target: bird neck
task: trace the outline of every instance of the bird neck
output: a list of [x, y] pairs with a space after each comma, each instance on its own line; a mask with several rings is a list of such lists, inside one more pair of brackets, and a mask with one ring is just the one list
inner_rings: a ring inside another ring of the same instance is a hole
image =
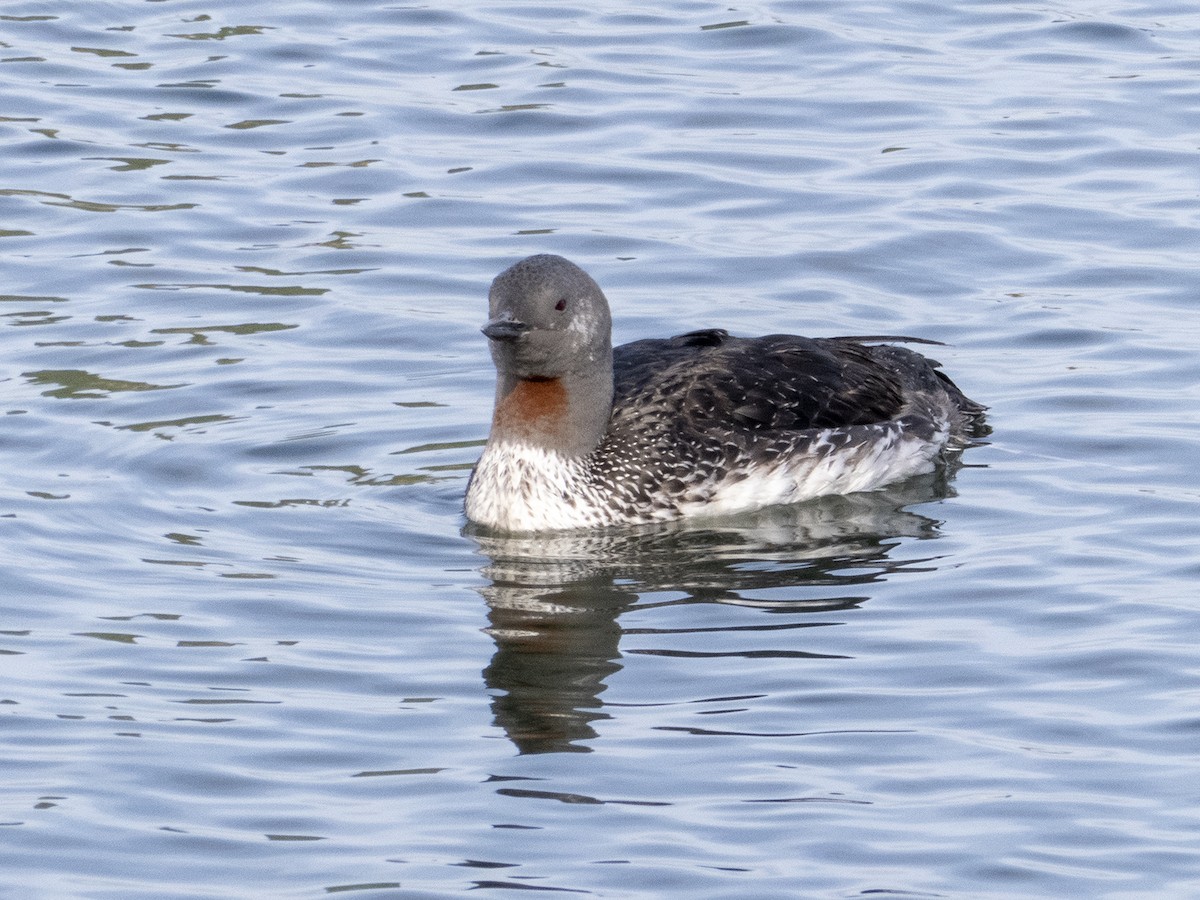
[[570, 374], [555, 378], [520, 378], [509, 375], [499, 376], [489, 443], [522, 443], [556, 451], [569, 457], [582, 457], [596, 449], [607, 430], [612, 408], [613, 380], [610, 371], [583, 375]]

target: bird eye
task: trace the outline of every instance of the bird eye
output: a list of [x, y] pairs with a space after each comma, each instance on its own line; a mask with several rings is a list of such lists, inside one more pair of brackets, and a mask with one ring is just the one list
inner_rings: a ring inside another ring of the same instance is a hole
[[555, 305], [555, 310], [560, 312], [565, 310], [567, 306], [567, 302], [566, 298], [560, 298]]

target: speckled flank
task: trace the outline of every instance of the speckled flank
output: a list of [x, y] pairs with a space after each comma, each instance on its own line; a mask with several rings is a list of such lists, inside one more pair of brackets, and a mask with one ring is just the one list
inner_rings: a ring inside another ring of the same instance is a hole
[[469, 483], [465, 510], [472, 521], [498, 530], [523, 532], [644, 523], [698, 515], [719, 515], [828, 495], [870, 490], [934, 468], [945, 451], [963, 446], [981, 422], [983, 408], [967, 399], [928, 359], [909, 349], [848, 338], [813, 339], [784, 335], [742, 340], [715, 328], [663, 340], [642, 340], [609, 351], [609, 314], [603, 293], [583, 272], [561, 257], [537, 256], [522, 261], [495, 279], [491, 296], [493, 322], [488, 325], [500, 382], [490, 438]]

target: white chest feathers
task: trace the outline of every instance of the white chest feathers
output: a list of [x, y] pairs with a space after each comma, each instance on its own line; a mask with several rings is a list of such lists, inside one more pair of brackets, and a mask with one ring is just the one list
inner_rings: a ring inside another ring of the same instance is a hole
[[612, 523], [614, 519], [606, 514], [596, 490], [589, 484], [583, 462], [555, 451], [521, 442], [489, 442], [478, 462], [467, 489], [465, 505], [467, 517], [478, 524], [504, 531], [539, 531], [591, 527]]

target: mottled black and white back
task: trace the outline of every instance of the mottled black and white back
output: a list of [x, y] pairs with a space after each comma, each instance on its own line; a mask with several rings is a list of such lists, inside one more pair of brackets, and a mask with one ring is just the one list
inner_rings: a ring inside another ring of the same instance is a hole
[[598, 285], [583, 271], [559, 256], [541, 255], [522, 260], [495, 279], [490, 296], [491, 319], [485, 327], [498, 371], [496, 404], [490, 437], [468, 486], [465, 511], [473, 522], [503, 531], [536, 531], [654, 522], [695, 515], [721, 515], [830, 494], [871, 490], [933, 469], [945, 452], [961, 449], [980, 428], [984, 407], [966, 398], [932, 361], [909, 349], [878, 342], [913, 338], [808, 338], [786, 335], [739, 339], [718, 328], [612, 347], [608, 304]]

